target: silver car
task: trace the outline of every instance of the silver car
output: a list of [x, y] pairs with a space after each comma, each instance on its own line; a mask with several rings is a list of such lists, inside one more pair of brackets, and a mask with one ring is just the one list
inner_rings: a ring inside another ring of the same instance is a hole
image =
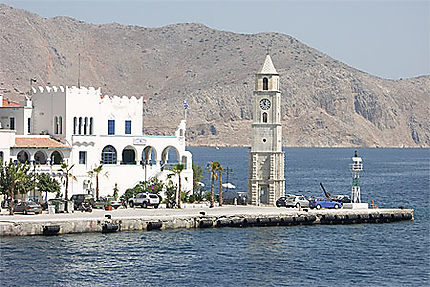
[[41, 213], [42, 209], [40, 205], [35, 203], [32, 201], [20, 201], [14, 205], [14, 211], [17, 212], [22, 212], [25, 214], [32, 213], [37, 214]]
[[301, 195], [290, 195], [285, 202], [286, 203], [286, 207], [294, 207], [298, 208], [303, 207], [309, 207], [309, 201], [305, 196]]

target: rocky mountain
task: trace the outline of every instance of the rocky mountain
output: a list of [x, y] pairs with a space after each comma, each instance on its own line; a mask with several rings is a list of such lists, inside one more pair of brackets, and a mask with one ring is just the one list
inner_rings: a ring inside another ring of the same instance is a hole
[[430, 147], [430, 137], [429, 105], [430, 99], [430, 76], [393, 80], [378, 78], [343, 64], [285, 34], [274, 33], [240, 34], [212, 29], [201, 24], [189, 23], [171, 25], [159, 28], [149, 28], [116, 24], [94, 25], [66, 17], [44, 18], [26, 11], [0, 4], [0, 94], [13, 100], [21, 98], [30, 88], [29, 78], [36, 77], [38, 85], [77, 85], [80, 59], [80, 85], [102, 87], [103, 94], [112, 95], [122, 95], [144, 97], [145, 102], [144, 115], [145, 132], [155, 134], [171, 133], [184, 114], [183, 103], [184, 98], [190, 106], [187, 116], [187, 138], [191, 145], [249, 145], [251, 132], [251, 99], [254, 86], [254, 76], [264, 61], [266, 49], [270, 45], [272, 59], [281, 76], [284, 146], [316, 146], [323, 147], [358, 146], [381, 147]]

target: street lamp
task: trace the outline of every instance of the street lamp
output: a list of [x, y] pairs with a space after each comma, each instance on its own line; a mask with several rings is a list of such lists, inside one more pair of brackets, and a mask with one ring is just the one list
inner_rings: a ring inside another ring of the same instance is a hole
[[227, 168], [225, 170], [227, 174], [227, 193], [229, 190], [229, 183], [228, 185], [229, 181], [229, 173], [233, 173], [233, 169], [232, 169], [227, 166]]

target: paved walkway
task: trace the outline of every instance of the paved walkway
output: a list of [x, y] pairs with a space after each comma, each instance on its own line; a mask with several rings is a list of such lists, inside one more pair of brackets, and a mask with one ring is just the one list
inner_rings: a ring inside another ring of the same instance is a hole
[[[7, 215], [7, 211], [3, 209], [0, 215], [0, 223], [13, 222], [35, 222], [54, 221], [97, 220], [103, 219], [107, 215], [111, 215], [113, 219], [130, 219], [134, 218], [157, 219], [164, 219], [183, 218], [201, 216], [203, 212], [207, 216], [214, 216], [218, 217], [222, 216], [249, 215], [253, 216], [284, 215], [293, 215], [298, 213], [321, 214], [331, 213], [334, 214], [358, 212], [355, 210], [348, 209], [314, 210], [299, 210], [295, 208], [288, 208], [245, 206], [239, 206], [227, 205], [220, 207], [210, 208], [204, 205], [190, 205], [183, 209], [149, 208], [120, 208], [116, 210], [108, 211], [99, 209], [95, 209], [90, 213], [77, 211], [70, 213], [48, 214], [45, 210], [43, 214], [35, 215], [28, 215], [16, 214], [12, 216]], [[361, 212], [390, 211], [390, 209], [368, 209], [359, 211]]]

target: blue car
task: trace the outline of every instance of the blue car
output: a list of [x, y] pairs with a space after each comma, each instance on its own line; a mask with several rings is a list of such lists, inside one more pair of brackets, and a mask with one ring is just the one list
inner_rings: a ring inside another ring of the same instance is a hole
[[314, 208], [318, 209], [325, 208], [332, 209], [330, 208], [338, 209], [342, 207], [342, 203], [341, 202], [333, 201], [333, 200], [329, 198], [324, 198], [326, 199], [314, 199], [310, 200], [309, 204], [310, 208]]

